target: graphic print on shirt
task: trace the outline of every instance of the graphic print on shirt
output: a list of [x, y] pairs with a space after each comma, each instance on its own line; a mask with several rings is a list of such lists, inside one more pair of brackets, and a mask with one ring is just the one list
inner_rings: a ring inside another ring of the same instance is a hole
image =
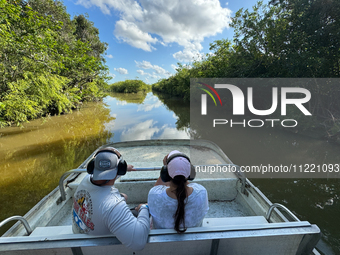
[[73, 201], [73, 220], [76, 224], [78, 228], [80, 233], [87, 233], [91, 230], [94, 230], [94, 225], [91, 219], [93, 214], [93, 209], [91, 197], [89, 193], [85, 190], [79, 190], [75, 195]]

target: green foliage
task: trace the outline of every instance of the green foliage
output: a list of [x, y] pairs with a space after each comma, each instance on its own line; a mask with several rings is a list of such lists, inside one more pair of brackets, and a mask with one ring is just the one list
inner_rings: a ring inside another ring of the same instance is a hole
[[74, 33], [79, 40], [86, 43], [87, 42], [89, 43], [91, 48], [90, 55], [95, 57], [97, 58], [101, 58], [101, 55], [106, 51], [107, 47], [107, 43], [102, 43], [99, 38], [99, 31], [96, 27], [95, 29], [93, 22], [89, 21], [84, 15], [79, 15], [74, 18], [74, 22], [76, 25], [76, 30]]
[[143, 81], [139, 80], [124, 80], [126, 81], [122, 81], [111, 84], [109, 88], [109, 91], [113, 92], [122, 93], [136, 93], [141, 92], [145, 93], [149, 91], [151, 91], [151, 86], [144, 83]]
[[181, 100], [181, 98], [174, 98], [170, 96], [163, 93], [160, 93], [154, 92], [154, 96], [155, 94], [159, 99], [166, 107], [169, 110], [173, 112], [178, 118], [176, 122], [176, 128], [179, 130], [186, 130], [191, 127], [190, 126], [190, 103], [186, 101]]
[[[179, 65], [176, 74], [169, 78], [161, 80], [151, 86], [153, 90], [175, 96], [180, 96], [186, 100], [190, 100], [189, 90], [190, 86], [190, 78], [274, 78], [278, 77], [297, 78], [307, 78], [340, 77], [340, 0], [328, 0], [326, 5], [324, 0], [272, 0], [268, 6], [259, 1], [251, 10], [239, 9], [233, 18], [231, 26], [234, 30], [233, 42], [225, 39], [215, 41], [209, 46], [212, 54], [206, 55], [202, 61], [193, 63], [190, 68]], [[307, 107], [314, 116], [308, 121], [303, 121], [299, 126], [304, 130], [323, 127], [328, 137], [333, 136], [340, 137], [340, 105], [339, 101], [340, 91], [337, 84], [333, 83], [321, 85], [313, 83], [303, 86], [313, 94], [312, 99]], [[256, 88], [259, 96], [254, 98], [255, 104], [265, 103], [262, 96], [268, 92], [266, 87]]]
[[177, 74], [167, 79], [163, 79], [152, 85], [152, 89], [153, 91], [165, 93], [176, 97], [183, 97], [185, 101], [189, 101], [190, 97], [190, 80], [191, 74], [190, 69], [179, 64], [179, 68], [177, 70]]
[[[0, 132], [7, 140], [0, 150], [0, 158], [3, 159], [0, 163], [0, 192], [3, 196], [0, 196], [0, 210], [1, 220], [13, 215], [13, 213], [23, 215], [52, 190], [58, 185], [58, 181], [62, 174], [71, 169], [77, 168], [92, 152], [100, 146], [106, 143], [113, 137], [113, 133], [106, 128], [107, 124], [114, 120], [108, 108], [102, 103], [84, 103], [83, 110], [55, 118], [51, 118], [46, 122], [42, 128], [38, 125], [44, 121], [36, 121], [26, 124], [24, 129], [16, 127], [6, 128]], [[0, 235], [4, 233], [11, 224], [6, 224], [5, 228], [0, 228]], [[20, 202], [15, 203], [11, 202], [19, 198]], [[39, 130], [39, 136], [35, 133]], [[21, 146], [24, 141], [25, 146]]]
[[[72, 20], [61, 1], [46, 0], [42, 1], [35, 0], [25, 1], [10, 1], [0, 0], [0, 126], [16, 124], [49, 114], [57, 114], [68, 112], [82, 101], [93, 101], [104, 96], [103, 89], [107, 86], [106, 82], [108, 70], [104, 63], [102, 55], [106, 49], [106, 43], [100, 42], [97, 29], [83, 16], [79, 16]], [[81, 32], [87, 35], [80, 38], [78, 31], [80, 26], [79, 21], [82, 20]]]
[[118, 93], [112, 92], [108, 94], [110, 95], [110, 96], [122, 102], [129, 103], [138, 104], [142, 104], [144, 101], [147, 95], [147, 94], [142, 92], [132, 93]]
[[[40, 117], [49, 112], [54, 112], [58, 114], [69, 111], [79, 99], [79, 97], [75, 96], [73, 91], [65, 86], [68, 80], [66, 78], [58, 76], [44, 75], [36, 76], [31, 73], [26, 73], [24, 79], [21, 79], [16, 82], [12, 82], [8, 84], [8, 88], [9, 88], [3, 96], [2, 103], [2, 115], [7, 121], [18, 124], [21, 122]], [[67, 93], [62, 93], [67, 89]]]

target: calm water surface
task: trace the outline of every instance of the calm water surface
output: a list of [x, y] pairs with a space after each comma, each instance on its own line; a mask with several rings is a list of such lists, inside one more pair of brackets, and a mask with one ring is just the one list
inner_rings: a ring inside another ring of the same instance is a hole
[[[184, 103], [179, 99], [170, 99], [160, 95], [149, 93], [145, 95], [137, 95], [113, 94], [105, 98], [103, 102], [85, 104], [81, 110], [65, 115], [36, 120], [24, 125], [24, 128], [16, 127], [0, 129], [0, 167], [0, 221], [14, 215], [23, 215], [44, 196], [57, 186], [59, 178], [64, 172], [78, 166], [98, 147], [109, 142], [151, 139], [189, 139], [189, 122], [190, 118], [189, 105]], [[214, 136], [206, 130], [196, 130], [202, 138], [209, 138], [219, 145], [234, 163], [241, 165], [256, 165], [269, 163], [275, 165], [289, 162], [295, 164], [313, 163], [317, 164], [330, 163], [340, 163], [340, 146], [332, 144], [322, 140], [313, 139], [297, 134], [286, 133], [279, 130], [258, 129], [252, 130], [239, 128], [228, 130], [223, 138]], [[340, 204], [339, 200], [340, 188], [340, 181], [336, 179], [254, 179], [252, 180], [271, 201], [284, 204], [302, 220], [307, 220], [318, 225], [324, 234], [318, 246], [324, 254], [340, 254]], [[1, 229], [0, 234], [4, 233], [5, 229]]]

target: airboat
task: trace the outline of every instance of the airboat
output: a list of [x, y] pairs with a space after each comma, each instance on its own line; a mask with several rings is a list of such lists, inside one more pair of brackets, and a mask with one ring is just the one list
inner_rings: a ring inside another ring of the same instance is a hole
[[[24, 216], [13, 216], [1, 222], [0, 227], [10, 221], [17, 221], [0, 239], [0, 252], [4, 254], [74, 254], [78, 255], [95, 254], [209, 254], [257, 255], [272, 254], [280, 255], [305, 254], [319, 254], [315, 247], [321, 236], [319, 227], [306, 221], [301, 221], [286, 207], [277, 203], [273, 203], [257, 188], [251, 182], [215, 143], [205, 140], [146, 140], [140, 141], [122, 142], [104, 145], [95, 151], [77, 168], [64, 173], [60, 178], [59, 185], [37, 204]], [[71, 212], [73, 196], [77, 187], [87, 173], [86, 168], [87, 164], [100, 148], [110, 146], [117, 148], [128, 163], [133, 165], [137, 171], [130, 172], [116, 180], [115, 186], [119, 191], [128, 195], [128, 206], [132, 208], [140, 203], [147, 202], [148, 193], [159, 176], [163, 157], [173, 150], [178, 150], [190, 156], [191, 162], [197, 170], [196, 177], [193, 181], [202, 185], [207, 189], [209, 200], [209, 210], [200, 227], [188, 228], [184, 234], [178, 234], [172, 229], [151, 229], [145, 249], [138, 251], [133, 251], [123, 245], [114, 235], [100, 236], [92, 236], [85, 234], [74, 234], [71, 227], [72, 223]], [[202, 170], [214, 166], [223, 169], [233, 169], [233, 171], [219, 171], [209, 172]]]

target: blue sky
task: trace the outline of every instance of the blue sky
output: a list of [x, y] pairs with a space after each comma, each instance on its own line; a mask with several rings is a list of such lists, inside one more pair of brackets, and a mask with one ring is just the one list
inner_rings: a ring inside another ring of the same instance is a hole
[[68, 13], [72, 16], [88, 13], [89, 18], [99, 30], [101, 41], [108, 43], [109, 48], [106, 55], [106, 64], [109, 68], [110, 74], [113, 78], [109, 83], [130, 79], [138, 78], [149, 84], [153, 84], [162, 78], [166, 78], [174, 74], [177, 63], [188, 65], [195, 59], [199, 59], [200, 55], [209, 53], [209, 44], [219, 39], [225, 38], [232, 39], [233, 31], [229, 26], [230, 20], [239, 8], [250, 9], [256, 4], [256, 0], [235, 0], [229, 1], [207, 0], [81, 0], [64, 0], [64, 4], [67, 8]]

